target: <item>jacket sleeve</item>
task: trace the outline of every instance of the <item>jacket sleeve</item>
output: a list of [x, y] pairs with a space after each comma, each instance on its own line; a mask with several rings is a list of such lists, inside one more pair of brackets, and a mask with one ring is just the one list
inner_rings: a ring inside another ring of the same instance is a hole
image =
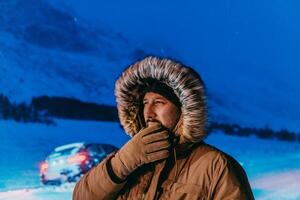
[[119, 192], [124, 186], [126, 181], [122, 183], [117, 183], [113, 181], [109, 174], [107, 165], [110, 160], [114, 155], [110, 155], [102, 161], [102, 162], [92, 169], [82, 177], [76, 185], [73, 191], [73, 195], [72, 199], [75, 200], [100, 200], [115, 199], [117, 196]]
[[215, 174], [215, 178], [212, 191], [211, 193], [212, 195], [212, 199], [217, 200], [254, 200], [254, 197], [248, 180], [247, 176], [245, 172], [238, 162], [231, 157], [229, 155], [226, 159], [219, 162], [223, 163], [217, 167], [216, 166]]

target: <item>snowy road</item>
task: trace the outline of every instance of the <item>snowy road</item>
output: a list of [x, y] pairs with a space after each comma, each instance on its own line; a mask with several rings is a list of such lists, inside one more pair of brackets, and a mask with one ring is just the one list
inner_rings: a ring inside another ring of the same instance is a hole
[[74, 186], [74, 184], [68, 184], [68, 185], [48, 187], [43, 187], [30, 189], [12, 190], [13, 191], [0, 192], [0, 200], [71, 200], [72, 198], [72, 193]]
[[259, 194], [256, 195], [257, 199], [264, 200], [276, 200], [274, 199], [283, 200], [299, 200], [300, 198], [300, 189], [299, 191], [300, 185], [300, 170], [292, 170], [290, 171], [267, 175], [266, 175], [251, 182], [252, 187], [254, 188], [258, 188]]
[[[285, 172], [274, 174], [270, 174], [252, 181], [251, 184], [254, 190], [255, 194], [257, 200], [296, 200], [300, 199], [300, 180], [300, 170], [293, 170]], [[72, 192], [75, 184], [70, 184], [57, 187], [44, 187], [32, 189], [26, 189], [10, 191], [0, 193], [0, 200], [16, 200], [20, 199], [25, 200], [70, 200], [72, 197]]]

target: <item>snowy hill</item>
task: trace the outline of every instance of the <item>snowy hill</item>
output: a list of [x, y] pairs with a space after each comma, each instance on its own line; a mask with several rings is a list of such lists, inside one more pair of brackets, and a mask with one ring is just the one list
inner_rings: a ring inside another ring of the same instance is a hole
[[135, 48], [119, 33], [108, 30], [108, 28], [99, 26], [95, 27], [85, 22], [80, 20], [68, 13], [60, 11], [52, 7], [44, 1], [33, 0], [25, 1], [19, 0], [0, 2], [0, 71], [1, 75], [0, 84], [0, 92], [7, 96], [13, 101], [30, 101], [32, 97], [44, 95], [75, 97], [79, 99], [101, 103], [114, 104], [112, 89], [114, 85], [115, 77], [121, 73], [121, 69], [125, 67], [125, 63], [142, 53], [142, 50]]
[[[300, 34], [297, 8], [299, 4], [294, 0], [287, 3], [275, 2], [266, 2], [254, 1], [250, 6], [246, 3], [226, 1], [217, 6], [212, 2], [192, 1], [185, 5], [180, 1], [168, 2], [144, 3], [134, 0], [123, 2], [113, 2], [92, 1], [88, 4], [81, 0], [71, 1], [67, 0], [63, 1], [50, 0], [46, 1], [31, 0], [26, 0], [0, 1], [0, 92], [9, 97], [11, 101], [30, 101], [32, 97], [44, 95], [73, 97], [86, 101], [115, 105], [113, 90], [115, 80], [126, 66], [149, 52], [164, 56], [174, 57], [193, 67], [201, 73], [207, 85], [212, 120], [227, 123], [235, 123], [249, 127], [270, 127], [277, 130], [284, 128], [300, 133], [298, 114], [300, 110], [298, 102], [300, 95], [298, 74], [300, 66], [300, 61], [297, 55], [300, 51], [300, 40], [296, 36]], [[166, 7], [173, 11], [165, 14]]]
[[97, 23], [104, 23], [121, 32], [128, 38], [139, 44], [160, 49], [163, 55], [175, 57], [188, 65], [195, 67], [203, 76], [208, 88], [212, 110], [211, 114], [213, 119], [224, 122], [236, 122], [240, 125], [262, 127], [268, 125], [275, 129], [285, 128], [300, 132], [298, 112], [300, 112], [300, 106], [298, 102], [300, 95], [298, 74], [300, 70], [300, 39], [299, 2], [295, 0], [287, 1], [275, 1], [270, 0], [264, 1], [255, 0], [250, 2], [240, 1], [200, 1], [192, 0], [187, 3], [183, 1], [158, 1], [144, 2], [136, 0], [124, 1], [103, 1], [91, 0], [88, 5], [82, 0], [66, 0], [62, 1], [48, 0], [61, 9], [69, 9], [88, 20]]

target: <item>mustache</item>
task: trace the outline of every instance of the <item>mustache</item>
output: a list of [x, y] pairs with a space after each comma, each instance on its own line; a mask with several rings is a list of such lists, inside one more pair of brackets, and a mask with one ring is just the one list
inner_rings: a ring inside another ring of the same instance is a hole
[[161, 123], [161, 122], [157, 120], [152, 118], [148, 118], [147, 120], [146, 118], [146, 124], [151, 123], [149, 122], [154, 122]]

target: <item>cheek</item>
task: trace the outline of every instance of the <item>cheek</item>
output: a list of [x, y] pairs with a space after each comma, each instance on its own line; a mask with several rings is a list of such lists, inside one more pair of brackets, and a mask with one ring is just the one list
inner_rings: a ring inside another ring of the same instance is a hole
[[163, 110], [165, 109], [161, 109], [157, 112], [159, 112], [158, 117], [159, 117], [159, 121], [166, 127], [170, 129], [173, 129], [177, 123], [178, 120], [180, 115], [178, 111], [176, 110], [171, 109]]
[[146, 115], [146, 110], [144, 106], [143, 111], [143, 116], [145, 119]]

